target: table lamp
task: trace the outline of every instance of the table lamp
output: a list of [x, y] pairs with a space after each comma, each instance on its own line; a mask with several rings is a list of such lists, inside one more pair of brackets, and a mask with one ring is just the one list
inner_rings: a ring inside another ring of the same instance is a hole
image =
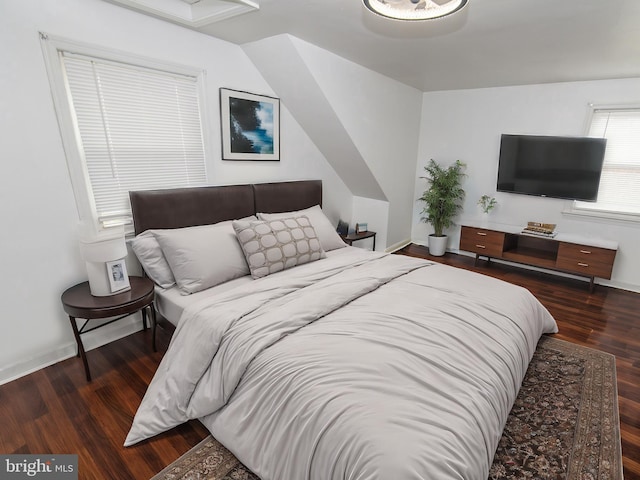
[[88, 232], [80, 226], [80, 244], [81, 254], [86, 264], [87, 271], [91, 294], [95, 296], [109, 296], [129, 290], [130, 285], [126, 268], [125, 258], [128, 252], [126, 246], [123, 228], [110, 228], [108, 233], [102, 232], [98, 235]]

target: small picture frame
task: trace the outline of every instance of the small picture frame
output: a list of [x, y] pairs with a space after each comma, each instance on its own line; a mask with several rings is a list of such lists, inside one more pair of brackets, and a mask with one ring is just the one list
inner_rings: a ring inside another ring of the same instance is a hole
[[126, 264], [124, 259], [106, 262], [107, 275], [109, 280], [111, 293], [117, 293], [131, 289], [130, 288], [129, 278], [127, 273]]
[[360, 223], [356, 223], [356, 228], [355, 230], [356, 234], [368, 232], [368, 224], [366, 223], [358, 222]]

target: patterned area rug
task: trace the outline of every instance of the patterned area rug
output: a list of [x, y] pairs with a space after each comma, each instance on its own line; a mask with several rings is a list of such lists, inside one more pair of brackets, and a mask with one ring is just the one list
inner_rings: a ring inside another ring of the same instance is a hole
[[[620, 480], [623, 476], [615, 364], [615, 356], [553, 338], [544, 336], [539, 343], [503, 432], [490, 473], [489, 479]], [[227, 450], [210, 436], [151, 479], [154, 480], [259, 480]]]

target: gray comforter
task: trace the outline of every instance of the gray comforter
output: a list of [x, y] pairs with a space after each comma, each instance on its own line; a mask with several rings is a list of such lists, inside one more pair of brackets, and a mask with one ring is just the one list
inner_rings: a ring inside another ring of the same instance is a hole
[[525, 289], [474, 273], [403, 256], [377, 254], [351, 248], [349, 254], [335, 256], [260, 279], [188, 308], [180, 321], [169, 348], [139, 408], [125, 445], [133, 444], [196, 417], [247, 466], [264, 480], [397, 479], [486, 479], [503, 428], [541, 333], [558, 331], [554, 320], [542, 305]]

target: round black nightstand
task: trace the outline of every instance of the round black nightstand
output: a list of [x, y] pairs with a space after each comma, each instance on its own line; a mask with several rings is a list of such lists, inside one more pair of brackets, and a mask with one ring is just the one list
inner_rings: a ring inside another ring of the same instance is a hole
[[353, 242], [369, 238], [373, 238], [373, 243], [372, 250], [376, 251], [375, 248], [376, 232], [372, 231], [367, 231], [365, 232], [353, 233], [346, 235], [341, 235], [342, 240], [349, 245], [353, 245]]
[[[70, 321], [77, 344], [78, 350], [77, 356], [81, 357], [84, 365], [87, 381], [91, 381], [91, 376], [82, 340], [81, 334], [100, 328], [140, 311], [142, 312], [144, 330], [148, 329], [146, 311], [149, 310], [154, 339], [156, 321], [153, 303], [154, 297], [154, 283], [147, 278], [130, 276], [129, 279], [131, 290], [109, 296], [100, 297], [91, 295], [89, 282], [80, 283], [66, 290], [61, 297], [64, 310], [69, 316]], [[112, 317], [118, 317], [103, 324], [87, 329], [85, 328], [90, 320]], [[85, 318], [84, 324], [79, 329], [75, 318]]]

